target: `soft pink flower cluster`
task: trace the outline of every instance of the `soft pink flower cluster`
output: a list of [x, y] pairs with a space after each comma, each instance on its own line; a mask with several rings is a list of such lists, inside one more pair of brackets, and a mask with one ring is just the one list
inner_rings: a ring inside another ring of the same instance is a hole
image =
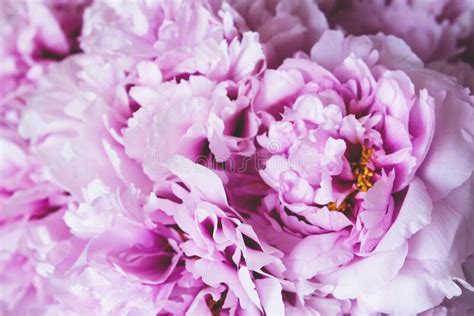
[[467, 315], [474, 311], [474, 174], [474, 69], [474, 3], [469, 0], [444, 1], [209, 0], [0, 0], [0, 315], [373, 315], [382, 314]]

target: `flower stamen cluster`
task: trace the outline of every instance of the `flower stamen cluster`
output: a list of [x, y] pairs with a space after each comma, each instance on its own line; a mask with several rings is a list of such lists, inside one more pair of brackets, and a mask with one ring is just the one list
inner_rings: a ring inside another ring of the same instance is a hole
[[348, 214], [351, 214], [353, 210], [355, 204], [354, 199], [358, 192], [367, 192], [374, 184], [373, 177], [375, 171], [368, 166], [370, 160], [373, 153], [373, 148], [369, 148], [363, 144], [361, 146], [361, 153], [360, 158], [358, 162], [351, 162], [350, 165], [354, 175], [355, 179], [355, 186], [357, 190], [348, 195], [344, 201], [338, 205], [333, 201], [329, 202], [326, 206], [331, 211], [336, 211]]
[[364, 145], [362, 145], [361, 150], [361, 156], [359, 162], [354, 163], [350, 163], [353, 173], [356, 178], [356, 187], [359, 191], [363, 192], [367, 192], [373, 185], [372, 177], [374, 176], [374, 171], [368, 167], [373, 150], [372, 148], [368, 148]]

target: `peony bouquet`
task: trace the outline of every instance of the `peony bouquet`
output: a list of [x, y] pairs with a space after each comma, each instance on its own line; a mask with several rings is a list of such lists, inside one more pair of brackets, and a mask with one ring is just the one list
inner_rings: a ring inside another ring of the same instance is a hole
[[0, 315], [382, 315], [474, 315], [474, 0], [465, 0], [25, 0], [0, 0]]

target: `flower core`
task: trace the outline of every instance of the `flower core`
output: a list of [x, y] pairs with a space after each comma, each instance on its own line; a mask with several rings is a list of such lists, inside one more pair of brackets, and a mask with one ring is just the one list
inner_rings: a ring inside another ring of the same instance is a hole
[[355, 179], [355, 186], [357, 190], [348, 195], [345, 199], [341, 204], [337, 205], [336, 202], [331, 202], [327, 204], [327, 208], [331, 211], [336, 211], [346, 213], [350, 213], [353, 209], [355, 204], [354, 200], [355, 196], [358, 192], [367, 192], [374, 184], [373, 180], [374, 172], [368, 165], [370, 161], [373, 149], [368, 147], [364, 145], [361, 145], [361, 153], [359, 161], [350, 163]]

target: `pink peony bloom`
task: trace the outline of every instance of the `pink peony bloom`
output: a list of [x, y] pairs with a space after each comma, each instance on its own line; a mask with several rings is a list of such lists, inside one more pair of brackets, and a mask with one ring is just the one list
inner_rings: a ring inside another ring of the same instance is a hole
[[64, 258], [61, 253], [61, 247], [57, 247], [63, 240], [68, 238], [69, 234], [63, 223], [61, 218], [64, 211], [71, 199], [65, 192], [51, 182], [52, 178], [37, 157], [33, 156], [29, 147], [29, 143], [18, 135], [17, 128], [24, 106], [20, 97], [13, 93], [0, 100], [0, 233], [2, 237], [2, 242], [0, 246], [0, 281], [2, 289], [0, 293], [0, 314], [25, 314], [42, 311], [45, 301], [49, 300], [52, 293], [42, 293], [47, 286], [49, 274], [54, 267], [47, 261], [51, 259], [58, 263]]
[[[422, 63], [401, 40], [391, 36], [345, 37], [341, 32], [327, 31], [312, 49], [310, 59], [288, 59], [276, 70], [266, 70], [253, 104], [262, 121], [261, 134], [256, 138], [260, 147], [257, 158], [266, 157], [260, 176], [270, 188], [261, 206], [264, 215], [244, 209], [253, 219], [257, 235], [285, 253], [286, 278], [295, 282], [326, 288], [325, 292], [314, 291], [300, 297], [300, 305], [318, 296], [342, 301], [356, 300], [351, 312], [418, 313], [440, 304], [445, 299], [462, 294], [458, 283], [472, 289], [463, 276], [461, 265], [468, 255], [474, 252], [469, 224], [474, 220], [469, 204], [473, 166], [472, 122], [474, 98], [467, 91], [442, 74], [423, 68]], [[230, 196], [238, 200], [241, 187]], [[406, 302], [401, 307], [398, 300]]]
[[82, 289], [81, 299], [89, 302], [88, 307], [77, 310], [102, 314], [119, 313], [134, 313], [140, 315], [172, 313], [192, 315], [229, 311], [233, 313], [262, 311], [281, 314], [283, 310], [281, 275], [284, 267], [280, 259], [281, 252], [259, 240], [250, 226], [243, 223], [239, 215], [228, 206], [222, 181], [209, 170], [178, 156], [168, 162], [167, 167], [177, 177], [165, 182], [146, 198], [134, 187], [122, 192], [113, 193], [102, 183], [93, 180], [82, 192], [84, 202], [77, 206], [71, 206], [64, 215], [64, 220], [77, 240], [83, 244], [76, 248], [73, 264], [64, 267], [63, 276], [72, 289], [55, 297], [50, 307], [53, 311], [68, 310], [69, 298], [78, 288]]
[[[132, 183], [145, 192], [150, 192], [151, 183], [142, 171], [141, 164], [148, 178], [155, 180], [160, 179], [160, 164], [176, 153], [187, 154], [192, 158], [198, 157], [208, 143], [217, 160], [224, 161], [234, 154], [249, 155], [254, 153], [253, 140], [257, 126], [256, 118], [249, 110], [250, 99], [255, 88], [250, 81], [260, 73], [265, 63], [263, 53], [256, 34], [248, 32], [229, 41], [220, 33], [216, 35], [216, 30], [222, 30], [223, 25], [204, 4], [184, 1], [176, 12], [171, 5], [157, 5], [156, 11], [166, 17], [158, 38], [140, 33], [132, 36], [134, 28], [121, 26], [128, 21], [130, 12], [143, 12], [151, 15], [145, 31], [156, 32], [155, 28], [149, 29], [161, 20], [137, 3], [129, 3], [134, 9], [125, 10], [116, 3], [97, 2], [86, 14], [82, 45], [87, 54], [72, 57], [50, 68], [50, 72], [40, 84], [37, 93], [26, 101], [30, 106], [20, 126], [20, 135], [32, 140], [35, 152], [48, 167], [60, 185], [79, 198], [81, 189], [96, 178], [109, 187], [123, 189]], [[104, 18], [116, 11], [123, 14], [124, 22], [118, 17], [114, 29], [123, 33], [118, 43], [130, 44], [130, 48], [97, 45], [95, 41], [104, 42], [111, 33], [110, 27], [95, 20]], [[196, 41], [195, 36], [183, 29], [186, 20], [180, 14], [186, 15], [202, 24], [203, 37], [210, 36], [209, 40]], [[142, 39], [152, 53], [148, 58], [133, 40]], [[212, 46], [199, 53], [205, 42]], [[174, 64], [165, 61], [165, 56], [178, 62]], [[83, 173], [77, 166], [88, 169]], [[170, 52], [169, 57], [159, 52]], [[122, 40], [130, 36], [130, 42]]]
[[[227, 297], [225, 309], [239, 310], [243, 308], [253, 310], [269, 309], [269, 295], [281, 295], [281, 286], [276, 279], [256, 282], [262, 292], [271, 287], [272, 293], [255, 298], [255, 290], [248, 288], [251, 269], [263, 259], [246, 249], [240, 229], [247, 233], [250, 227], [239, 228], [237, 219], [223, 219], [234, 231], [234, 243], [240, 243], [237, 251], [232, 244], [227, 252], [236, 251], [235, 258], [243, 251], [251, 262], [249, 268], [229, 272], [229, 276], [217, 281], [201, 274], [205, 260], [190, 269], [195, 260], [188, 258], [198, 256], [184, 253], [183, 237], [189, 232], [178, 225], [172, 215], [155, 208], [150, 216], [145, 213], [152, 205], [143, 206], [138, 189], [146, 195], [151, 189], [151, 183], [140, 168], [140, 163], [149, 177], [157, 182], [162, 182], [166, 169], [162, 168], [160, 175], [155, 174], [154, 168], [165, 162], [176, 152], [181, 153], [178, 144], [184, 137], [182, 149], [193, 158], [197, 157], [208, 142], [216, 159], [228, 159], [230, 154], [249, 155], [254, 153], [253, 137], [256, 133], [257, 118], [249, 112], [250, 97], [255, 89], [252, 85], [252, 77], [259, 74], [264, 56], [253, 33], [245, 33], [241, 41], [235, 40], [222, 48], [217, 61], [206, 77], [198, 75], [178, 80], [166, 80], [155, 62], [124, 58], [100, 57], [87, 54], [74, 56], [50, 68], [48, 75], [39, 83], [35, 94], [27, 98], [28, 108], [20, 125], [20, 133], [31, 140], [34, 152], [47, 167], [57, 183], [71, 193], [80, 203], [77, 208], [72, 207], [64, 214], [64, 219], [74, 237], [85, 243], [74, 265], [64, 271], [66, 280], [73, 290], [56, 298], [53, 311], [67, 310], [76, 288], [85, 288], [84, 300], [90, 303], [92, 309], [78, 310], [77, 313], [125, 313], [134, 311], [145, 314], [149, 311], [182, 313], [218, 307]], [[116, 290], [116, 282], [125, 283], [125, 289]], [[212, 255], [221, 258], [222, 254], [200, 254], [208, 260]], [[242, 120], [251, 127], [243, 129], [239, 127]], [[241, 286], [229, 293], [229, 285]], [[155, 153], [161, 155], [154, 161], [149, 159]], [[280, 262], [271, 251], [270, 260]], [[191, 104], [196, 106], [193, 112], [188, 110]], [[276, 264], [279, 270], [283, 269], [281, 262]], [[144, 142], [150, 146], [139, 146]]]
[[[77, 46], [76, 40], [80, 29], [83, 8], [87, 5], [87, 1], [66, 2], [62, 1], [13, 1], [5, 0], [0, 2], [1, 9], [0, 16], [0, 196], [0, 229], [2, 237], [0, 263], [0, 281], [2, 289], [0, 293], [0, 314], [44, 314], [57, 291], [50, 289], [52, 274], [65, 262], [72, 259], [68, 252], [70, 234], [61, 218], [70, 201], [69, 195], [56, 185], [47, 169], [31, 151], [30, 142], [21, 138], [17, 129], [25, 110], [25, 98], [32, 93], [32, 85], [42, 74], [46, 65], [75, 51]], [[61, 292], [67, 291], [67, 286], [63, 286]]]
[[237, 0], [209, 1], [205, 0], [191, 1], [161, 1], [155, 0], [144, 2], [116, 1], [97, 1], [86, 13], [81, 45], [85, 51], [97, 53], [121, 53], [133, 58], [155, 58], [166, 79], [179, 73], [203, 73], [217, 60], [224, 41], [228, 42], [241, 37], [242, 32], [251, 31], [257, 32], [263, 45], [269, 66], [278, 66], [284, 59], [300, 51], [308, 52], [324, 30], [328, 28], [325, 17], [316, 4], [310, 0], [284, 1], [261, 0], [257, 1]]
[[48, 75], [38, 83], [37, 92], [27, 99], [28, 109], [25, 113], [19, 127], [20, 134], [32, 142], [31, 148], [45, 165], [58, 184], [77, 198], [81, 198], [81, 190], [94, 180], [98, 179], [110, 188], [125, 189], [132, 183], [142, 190], [150, 190], [151, 184], [137, 164], [125, 155], [121, 134], [127, 119], [131, 116], [132, 112], [126, 91], [127, 77], [126, 70], [132, 66], [114, 59], [106, 60], [96, 56], [84, 55], [76, 55], [60, 63], [51, 66]]
[[320, 10], [315, 2], [311, 0], [286, 0], [282, 1], [266, 0], [224, 0], [222, 3], [222, 8], [225, 12], [230, 11], [238, 30], [250, 30], [258, 33], [264, 48], [269, 67], [279, 67], [285, 58], [291, 57], [296, 53], [302, 51], [308, 53], [311, 48], [319, 38], [324, 30], [328, 28], [326, 18]]
[[[2, 286], [0, 293], [0, 313], [8, 315], [13, 314], [19, 314], [42, 313], [54, 296], [55, 292], [47, 290], [56, 271], [70, 260], [74, 259], [67, 249], [72, 246], [69, 240], [71, 236], [62, 219], [66, 206], [70, 199], [50, 184], [44, 183], [32, 184], [26, 189], [16, 191], [10, 198], [1, 202], [0, 207], [0, 232], [2, 236], [2, 242], [0, 246], [0, 282]], [[63, 287], [62, 292], [67, 291], [67, 287]]]
[[186, 270], [209, 287], [217, 290], [205, 307], [203, 302], [194, 304], [191, 314], [201, 314], [207, 312], [209, 307], [213, 313], [228, 312], [232, 314], [248, 313], [253, 314], [265, 313], [278, 315], [283, 314], [282, 288], [287, 285], [280, 280], [284, 267], [280, 259], [283, 253], [258, 238], [252, 228], [228, 204], [223, 184], [217, 175], [205, 167], [195, 164], [181, 156], [175, 156], [166, 163], [166, 167], [177, 177], [168, 181], [157, 191], [157, 195], [153, 200], [153, 205], [167, 215], [173, 218], [177, 226], [182, 232], [185, 239], [181, 246], [185, 256]]
[[[345, 37], [342, 31], [330, 31], [321, 9], [329, 11], [336, 1], [202, 0], [96, 1], [86, 9], [80, 42], [82, 53], [51, 63], [51, 51], [58, 60], [79, 49], [75, 40], [86, 1], [48, 0], [9, 6], [20, 12], [8, 25], [1, 52], [11, 72], [1, 75], [0, 126], [0, 178], [0, 227], [7, 243], [0, 245], [0, 314], [145, 315], [266, 315], [406, 314], [468, 311], [473, 286], [472, 269], [474, 214], [471, 209], [474, 153], [472, 124], [474, 100], [471, 87], [472, 68], [460, 61], [470, 49], [466, 41], [472, 36], [470, 2], [457, 0], [449, 7], [444, 2], [360, 1], [350, 13], [339, 5], [329, 19], [355, 32], [384, 31], [406, 39], [383, 35]], [[394, 17], [409, 16], [418, 24], [393, 25]], [[12, 41], [26, 24], [28, 32]], [[39, 80], [33, 85], [21, 85], [29, 79]]]
[[[227, 161], [232, 155], [251, 156], [255, 151], [253, 140], [258, 128], [258, 121], [256, 115], [250, 111], [250, 105], [255, 89], [252, 79], [260, 71], [258, 67], [263, 58], [263, 54], [252, 33], [245, 33], [241, 45], [237, 42], [231, 44], [229, 55], [238, 58], [226, 67], [234, 70], [234, 79], [213, 80], [213, 73], [206, 76], [191, 76], [188, 80], [160, 82], [160, 71], [155, 64], [148, 62], [141, 63], [137, 66], [139, 83], [130, 89], [130, 95], [140, 106], [129, 121], [124, 133], [124, 143], [127, 154], [143, 164], [144, 170], [152, 180], [158, 181], [165, 170], [159, 164], [166, 162], [173, 154], [180, 154], [194, 160], [207, 159], [210, 151], [214, 159], [218, 162]], [[246, 68], [240, 68], [238, 64], [245, 64]], [[146, 78], [159, 79], [152, 82]]]
[[[146, 205], [146, 199], [138, 190], [132, 187], [124, 191], [114, 193], [100, 181], [94, 180], [83, 191], [83, 202], [75, 208], [71, 208], [64, 214], [64, 220], [74, 235], [85, 243], [80, 256], [67, 273], [71, 275], [69, 282], [86, 290], [96, 305], [98, 314], [121, 313], [136, 313], [140, 315], [149, 315], [151, 310], [156, 313], [174, 310], [179, 301], [183, 304], [182, 309], [191, 304], [191, 298], [203, 288], [202, 283], [191, 278], [184, 269], [183, 252], [180, 248], [183, 238], [180, 231], [174, 228], [175, 224], [166, 216], [154, 217], [151, 207]], [[68, 309], [67, 302], [62, 302], [63, 308]], [[122, 284], [118, 289], [117, 284]]]
[[468, 40], [474, 35], [474, 3], [469, 0], [416, 1], [400, 0], [391, 1], [375, 0], [365, 1], [337, 1], [328, 12], [328, 20], [335, 26], [341, 26], [348, 32], [355, 35], [374, 34], [380, 32], [397, 36], [405, 40], [414, 52], [425, 62], [455, 57], [467, 49], [472, 52], [472, 47]]
[[206, 0], [188, 1], [164, 1], [158, 0], [146, 1], [121, 1], [97, 1], [85, 12], [85, 21], [81, 39], [81, 46], [85, 52], [97, 54], [119, 54], [138, 61], [154, 59], [158, 65], [165, 79], [198, 73], [208, 73], [209, 69], [214, 67], [227, 43], [237, 37], [237, 31], [231, 21], [229, 13], [218, 15]]
[[56, 60], [61, 59], [77, 50], [77, 37], [80, 32], [82, 21], [82, 14], [85, 7], [89, 4], [89, 0], [76, 0], [72, 1], [58, 0], [28, 1], [2, 0], [0, 4], [2, 9], [0, 13], [0, 96], [4, 96], [18, 87], [21, 83], [39, 78], [43, 72], [43, 65]]

